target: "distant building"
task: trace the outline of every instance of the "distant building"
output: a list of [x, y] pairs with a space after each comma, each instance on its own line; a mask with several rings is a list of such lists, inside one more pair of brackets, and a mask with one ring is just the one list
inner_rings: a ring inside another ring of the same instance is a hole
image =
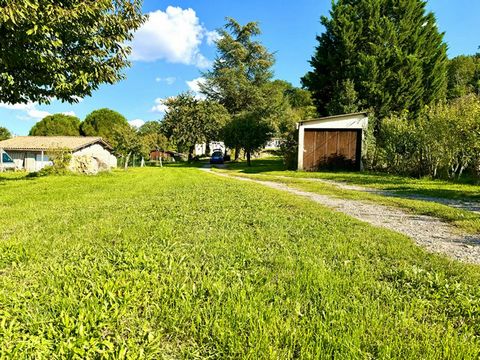
[[71, 152], [73, 158], [81, 158], [88, 159], [90, 163], [95, 163], [100, 168], [108, 169], [117, 167], [117, 159], [112, 153], [112, 147], [100, 137], [80, 137], [56, 136], [48, 137], [20, 136], [5, 140], [0, 142], [0, 151], [7, 153], [9, 158], [14, 161], [16, 169], [22, 169], [32, 173], [40, 170], [46, 166], [53, 165], [48, 155], [55, 151], [63, 150]]
[[279, 149], [284, 141], [283, 139], [279, 138], [273, 138], [265, 145], [264, 149], [267, 150], [275, 150]]
[[195, 145], [195, 156], [199, 156], [204, 155], [211, 156], [215, 150], [220, 150], [224, 155], [226, 151], [226, 147], [223, 142], [211, 141], [209, 145], [209, 151], [207, 154], [207, 146], [204, 142], [204, 144], [199, 144]]

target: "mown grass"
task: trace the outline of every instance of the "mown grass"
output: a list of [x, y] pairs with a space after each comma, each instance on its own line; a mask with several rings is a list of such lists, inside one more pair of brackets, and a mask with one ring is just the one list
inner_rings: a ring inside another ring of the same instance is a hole
[[[320, 182], [314, 182], [306, 179], [294, 177], [286, 177], [278, 175], [262, 174], [254, 174], [236, 173], [235, 176], [251, 178], [253, 179], [283, 183], [294, 188], [319, 194], [331, 196], [346, 199], [365, 201], [401, 208], [415, 214], [434, 216], [450, 223], [455, 226], [460, 230], [472, 234], [476, 234], [480, 233], [480, 214], [474, 212], [453, 207], [436, 202], [398, 197], [385, 196], [373, 193], [343, 189], [331, 184]], [[223, 170], [214, 170], [221, 172], [227, 172]]]
[[0, 358], [139, 358], [160, 359], [183, 358], [313, 359], [322, 358], [474, 359], [480, 356], [480, 268], [455, 262], [427, 253], [399, 234], [372, 227], [292, 195], [186, 168], [140, 169], [96, 177], [65, 176], [0, 182]]
[[377, 189], [390, 191], [398, 195], [420, 195], [447, 199], [480, 201], [480, 186], [459, 180], [459, 182], [425, 178], [420, 179], [383, 173], [361, 172], [335, 172], [321, 171], [317, 172], [287, 171], [284, 167], [280, 158], [270, 158], [265, 160], [253, 160], [253, 167], [248, 167], [245, 162], [236, 163], [229, 165], [229, 169], [234, 171], [251, 174], [281, 175], [296, 178], [304, 178], [321, 179], [345, 182], [351, 184], [360, 185]]

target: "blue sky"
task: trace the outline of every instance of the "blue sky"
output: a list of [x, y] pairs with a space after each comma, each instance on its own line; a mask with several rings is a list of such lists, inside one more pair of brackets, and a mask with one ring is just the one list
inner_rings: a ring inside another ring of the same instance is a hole
[[[5, 126], [18, 135], [26, 135], [35, 122], [50, 113], [64, 112], [74, 114], [82, 119], [91, 111], [104, 107], [112, 108], [125, 115], [128, 120], [137, 122], [160, 119], [162, 115], [161, 99], [195, 88], [195, 80], [201, 77], [201, 71], [206, 69], [216, 53], [211, 41], [215, 36], [214, 30], [220, 28], [227, 16], [235, 18], [240, 22], [259, 21], [263, 32], [260, 39], [276, 56], [275, 77], [299, 85], [299, 79], [309, 68], [308, 62], [316, 44], [315, 35], [322, 32], [319, 20], [320, 16], [328, 14], [331, 2], [327, 0], [247, 0], [237, 1], [215, 0], [182, 0], [173, 2], [153, 0], [145, 0], [144, 11], [152, 14], [149, 23], [138, 33], [134, 42], [133, 66], [125, 71], [127, 79], [115, 85], [103, 86], [90, 97], [75, 105], [57, 102], [47, 106], [34, 104], [14, 105], [0, 104], [0, 126]], [[436, 14], [440, 30], [446, 33], [445, 39], [449, 47], [449, 57], [461, 54], [475, 54], [480, 44], [480, 28], [477, 23], [480, 12], [480, 0], [429, 0], [429, 9]]]

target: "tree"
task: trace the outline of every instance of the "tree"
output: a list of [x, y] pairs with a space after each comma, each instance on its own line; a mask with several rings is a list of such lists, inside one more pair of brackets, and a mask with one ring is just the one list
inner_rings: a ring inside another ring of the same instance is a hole
[[101, 137], [108, 142], [115, 148], [117, 145], [117, 141], [119, 138], [117, 132], [122, 133], [122, 128], [131, 128], [127, 120], [124, 116], [117, 112], [109, 109], [104, 108], [99, 110], [94, 111], [87, 116], [81, 125], [81, 133], [86, 136], [97, 136]]
[[125, 126], [120, 124], [121, 125], [114, 125], [111, 133], [112, 143], [114, 143], [114, 150], [118, 155], [124, 159], [124, 169], [127, 170], [129, 161], [132, 154], [141, 153], [143, 149], [141, 141], [136, 129], [129, 125]]
[[8, 129], [4, 127], [0, 127], [0, 141], [6, 140], [11, 138], [11, 134], [9, 130]]
[[53, 114], [55, 115], [50, 115], [44, 118], [40, 121], [35, 124], [31, 129], [29, 133], [30, 136], [80, 136], [80, 119], [74, 116], [67, 115], [63, 114]]
[[103, 83], [113, 84], [124, 77], [120, 70], [129, 65], [128, 58], [131, 49], [125, 44], [133, 38], [134, 31], [143, 23], [144, 19], [141, 10], [141, 0], [106, 0], [96, 1], [74, 0], [30, 0], [28, 1], [6, 1], [0, 8], [2, 46], [0, 46], [0, 85], [1, 90], [0, 101], [12, 104], [34, 102], [48, 103], [54, 98], [69, 102], [78, 102], [79, 98], [88, 96]]
[[273, 75], [271, 68], [274, 63], [274, 57], [263, 45], [251, 38], [262, 34], [257, 22], [251, 22], [243, 26], [231, 18], [227, 18], [227, 23], [220, 32], [220, 37], [216, 44], [217, 48], [217, 56], [211, 70], [203, 74], [205, 81], [200, 84], [201, 91], [209, 99], [217, 101], [225, 107], [232, 116], [248, 109], [258, 101], [261, 96], [259, 88], [270, 80]]
[[251, 154], [263, 147], [272, 136], [274, 132], [274, 129], [271, 123], [266, 120], [264, 114], [251, 111], [242, 113], [235, 116], [234, 119], [227, 124], [224, 130], [225, 145], [229, 147], [240, 146], [246, 153], [248, 166], [251, 166]]
[[[220, 32], [220, 37], [217, 43], [217, 56], [211, 70], [203, 74], [205, 81], [200, 85], [201, 91], [210, 100], [218, 102], [224, 106], [232, 117], [244, 111], [252, 111], [265, 101], [262, 87], [270, 81], [273, 75], [272, 68], [274, 61], [274, 56], [259, 42], [252, 39], [262, 33], [257, 22], [250, 22], [243, 26], [231, 18], [227, 18], [227, 23]], [[239, 156], [238, 146], [236, 146], [235, 159]]]
[[439, 33], [434, 14], [426, 12], [426, 0], [406, 0], [402, 1], [382, 0], [339, 0], [333, 3], [330, 18], [322, 17], [321, 22], [325, 27], [325, 32], [317, 37], [318, 45], [310, 63], [313, 69], [303, 77], [302, 82], [307, 89], [311, 90], [319, 113], [323, 115], [333, 115], [345, 110], [354, 109], [372, 109], [379, 118], [387, 116], [391, 113], [407, 110], [413, 114], [421, 110], [424, 106], [445, 98], [447, 81], [446, 76], [447, 59], [446, 54], [446, 45], [443, 41], [443, 34]]
[[447, 95], [449, 99], [459, 98], [473, 93], [474, 94], [480, 95], [480, 54], [470, 56], [459, 56], [449, 61], [448, 68], [448, 90]]
[[220, 104], [211, 100], [201, 100], [196, 98], [190, 93], [183, 93], [174, 98], [170, 98], [165, 101], [165, 104], [168, 108], [162, 123], [163, 130], [168, 138], [173, 141], [181, 147], [188, 149], [189, 161], [193, 160], [193, 153], [196, 144], [206, 143], [214, 139], [219, 139], [221, 131], [229, 119], [229, 115], [226, 109]]

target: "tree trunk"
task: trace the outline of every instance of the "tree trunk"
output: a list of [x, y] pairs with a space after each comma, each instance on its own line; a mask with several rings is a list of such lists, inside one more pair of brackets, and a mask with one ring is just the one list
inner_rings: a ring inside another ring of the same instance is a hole
[[211, 152], [210, 145], [210, 141], [208, 140], [206, 142], [205, 153], [204, 155], [208, 156], [212, 155], [209, 153]]
[[234, 161], [238, 161], [240, 156], [240, 148], [241, 147], [237, 146], [235, 148], [235, 154]]
[[247, 165], [250, 166], [251, 166], [251, 152], [249, 151], [246, 152], [247, 161]]
[[145, 165], [145, 161], [143, 156], [142, 155], [141, 162], [141, 167], [143, 168]]
[[131, 152], [127, 154], [124, 165], [124, 166], [125, 171], [128, 167], [128, 163], [131, 155]]
[[192, 162], [193, 158], [193, 154], [195, 149], [195, 146], [190, 146], [189, 151], [188, 157], [188, 161], [189, 163]]

